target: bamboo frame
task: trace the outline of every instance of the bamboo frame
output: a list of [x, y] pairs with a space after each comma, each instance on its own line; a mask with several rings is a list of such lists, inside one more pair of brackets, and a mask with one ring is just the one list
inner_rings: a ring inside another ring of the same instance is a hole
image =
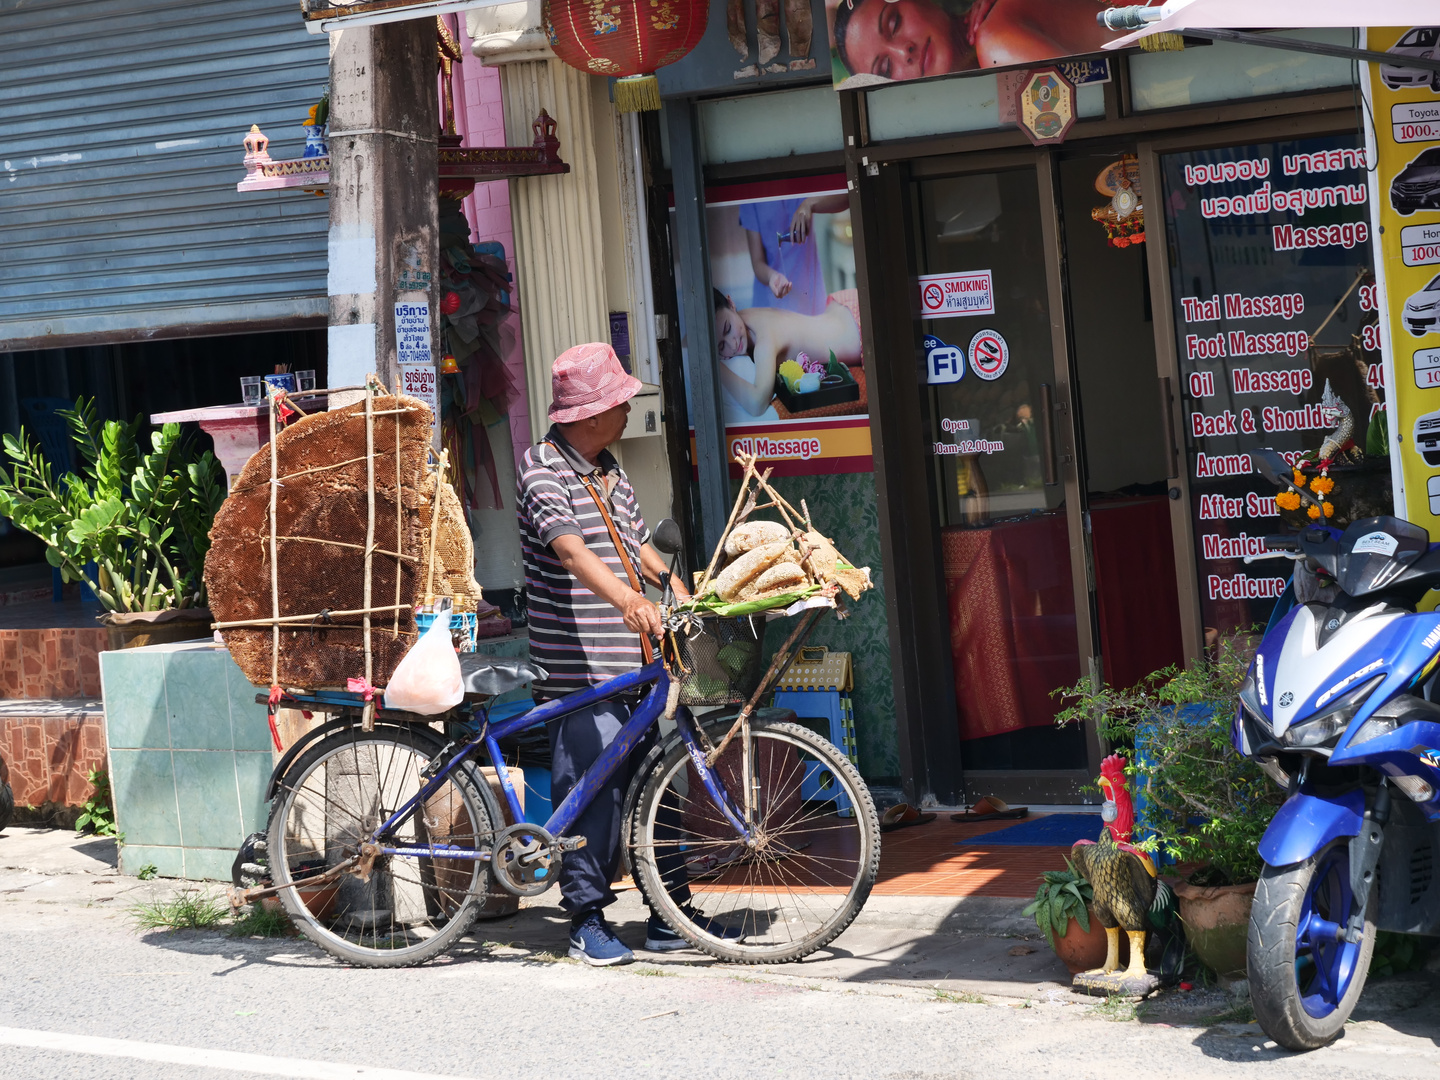
[[278, 669], [280, 635], [279, 622], [277, 521], [277, 497], [279, 488], [276, 401], [275, 395], [271, 393], [268, 412], [269, 427], [270, 490], [269, 495], [269, 544], [272, 617], [275, 621], [272, 627], [272, 658], [271, 687], [279, 686]]
[[[364, 403], [366, 450], [367, 499], [367, 529], [364, 553], [363, 584], [363, 624], [364, 678], [367, 686], [372, 685], [373, 669], [372, 628], [371, 612], [373, 579], [372, 572], [375, 538], [374, 395], [375, 375], [370, 375], [366, 381]], [[367, 700], [362, 719], [362, 728], [366, 731], [374, 730], [374, 701]]]
[[378, 607], [319, 612], [305, 615], [277, 616], [270, 619], [237, 620], [233, 621], [212, 623], [211, 629], [227, 629], [241, 627], [284, 625], [313, 622], [322, 617], [331, 618], [350, 617], [372, 613], [379, 613], [402, 610], [408, 606], [403, 604], [394, 606], [389, 605]]
[[[319, 538], [284, 535], [275, 539], [323, 544], [361, 550], [365, 550], [363, 545], [325, 538]], [[372, 550], [378, 554], [412, 562], [419, 562], [418, 557], [376, 547]]]

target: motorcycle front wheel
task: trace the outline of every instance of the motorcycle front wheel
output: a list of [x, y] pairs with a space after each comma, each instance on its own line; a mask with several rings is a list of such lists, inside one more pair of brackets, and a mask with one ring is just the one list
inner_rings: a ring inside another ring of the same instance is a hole
[[1354, 898], [1350, 883], [1349, 844], [1342, 838], [1303, 862], [1282, 868], [1265, 867], [1258, 882], [1249, 926], [1247, 963], [1252, 1002], [1260, 1027], [1279, 1045], [1295, 1051], [1316, 1049], [1330, 1043], [1341, 1032], [1363, 989], [1376, 939], [1375, 912], [1379, 895], [1372, 884], [1361, 941], [1349, 943], [1344, 936]]

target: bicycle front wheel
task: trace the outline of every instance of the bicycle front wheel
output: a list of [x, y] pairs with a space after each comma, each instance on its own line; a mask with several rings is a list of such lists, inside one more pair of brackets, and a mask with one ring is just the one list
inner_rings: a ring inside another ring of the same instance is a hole
[[[282, 903], [299, 930], [322, 949], [347, 962], [365, 967], [398, 967], [417, 964], [440, 953], [469, 928], [484, 897], [489, 865], [478, 858], [443, 858], [413, 854], [380, 854], [366, 860], [362, 847], [390, 816], [417, 794], [426, 780], [422, 772], [440, 748], [427, 729], [395, 727], [337, 732], [301, 755], [283, 778], [270, 816], [268, 849], [273, 883], [278, 886], [314, 879], [345, 862], [349, 865], [328, 879], [279, 891]], [[377, 842], [383, 847], [433, 850], [432, 845], [448, 845], [471, 853], [489, 849], [499, 811], [468, 765], [461, 763], [433, 793]]]
[[[829, 943], [853, 921], [868, 897], [877, 875], [880, 851], [879, 822], [871, 796], [854, 766], [832, 743], [796, 723], [752, 722], [752, 800], [755, 846], [747, 847], [705, 790], [683, 744], [677, 745], [659, 761], [644, 784], [635, 816], [631, 856], [646, 898], [666, 922], [693, 946], [720, 959], [756, 964], [798, 960]], [[718, 760], [714, 770], [736, 807], [744, 808], [743, 750], [737, 737]], [[728, 724], [707, 730], [713, 741], [722, 738]]]

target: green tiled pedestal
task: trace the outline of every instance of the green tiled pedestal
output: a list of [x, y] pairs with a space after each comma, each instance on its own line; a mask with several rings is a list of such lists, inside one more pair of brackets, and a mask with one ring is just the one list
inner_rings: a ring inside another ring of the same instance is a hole
[[207, 640], [101, 653], [100, 657], [110, 775], [118, 829], [126, 838], [120, 852], [120, 871], [131, 875], [151, 863], [162, 876], [228, 881], [234, 856], [244, 836], [265, 826], [264, 787], [272, 768], [271, 741], [265, 707], [254, 702], [256, 692], [224, 648]]
[[[255, 702], [256, 688], [249, 683], [224, 647], [207, 640], [100, 653], [110, 774], [117, 824], [125, 839], [120, 851], [120, 871], [131, 875], [151, 863], [161, 876], [229, 881], [234, 856], [245, 836], [265, 827], [269, 811], [263, 793], [274, 763], [266, 707]], [[528, 658], [528, 636], [523, 630], [507, 637], [481, 640], [476, 651], [494, 657]], [[528, 697], [528, 686], [506, 695], [501, 701]]]

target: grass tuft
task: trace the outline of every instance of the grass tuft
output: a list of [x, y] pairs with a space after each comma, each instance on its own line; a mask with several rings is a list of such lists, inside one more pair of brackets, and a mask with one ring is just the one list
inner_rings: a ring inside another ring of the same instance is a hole
[[230, 931], [233, 937], [290, 937], [297, 933], [289, 918], [283, 910], [272, 910], [257, 904], [252, 906], [243, 918], [237, 920]]
[[935, 986], [933, 990], [934, 996], [933, 1000], [938, 1002], [966, 1004], [988, 1004], [987, 1000], [982, 995], [970, 992], [953, 992]]
[[188, 890], [168, 899], [153, 898], [136, 903], [129, 910], [130, 917], [140, 930], [165, 930], [202, 929], [215, 926], [229, 915], [229, 907], [208, 893], [200, 890]]
[[1125, 995], [1121, 994], [1111, 994], [1102, 1002], [1092, 1007], [1089, 1011], [1090, 1015], [1107, 1021], [1121, 1023], [1134, 1021], [1137, 1017], [1136, 1004]]

